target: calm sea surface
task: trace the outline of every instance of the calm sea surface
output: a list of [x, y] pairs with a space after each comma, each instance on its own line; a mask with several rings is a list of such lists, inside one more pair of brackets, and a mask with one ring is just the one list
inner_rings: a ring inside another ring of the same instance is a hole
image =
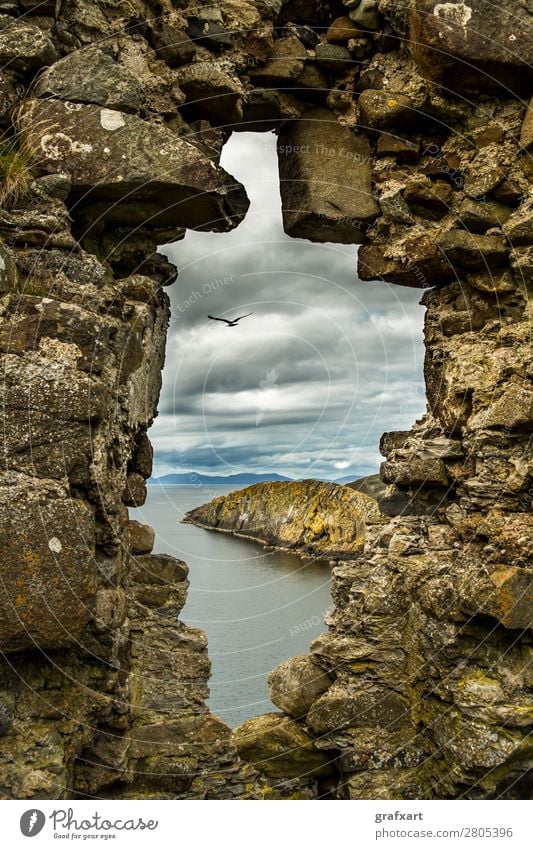
[[248, 718], [275, 709], [268, 697], [267, 674], [283, 659], [306, 652], [312, 639], [326, 629], [323, 623], [324, 614], [332, 605], [330, 594], [330, 568], [326, 561], [306, 560], [278, 551], [265, 551], [257, 543], [179, 523], [185, 512], [217, 496], [225, 494], [236, 487], [153, 486], [148, 488], [147, 503], [141, 508], [130, 510], [130, 517], [149, 524], [157, 531], [154, 552], [170, 554], [186, 561], [190, 568], [191, 585], [187, 602], [180, 618], [189, 625], [201, 628], [207, 633], [212, 667], [210, 709], [233, 727]]

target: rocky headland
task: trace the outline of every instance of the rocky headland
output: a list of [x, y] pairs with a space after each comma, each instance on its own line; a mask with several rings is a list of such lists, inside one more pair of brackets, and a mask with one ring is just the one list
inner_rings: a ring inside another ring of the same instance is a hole
[[264, 544], [293, 551], [298, 554], [320, 558], [349, 559], [362, 550], [366, 533], [366, 525], [383, 523], [386, 519], [381, 515], [376, 500], [345, 486], [313, 480], [282, 482], [262, 483], [218, 497], [186, 514], [183, 520], [201, 527], [253, 539]]
[[[3, 424], [0, 478], [0, 795], [5, 798], [220, 798], [447, 799], [530, 798], [532, 791], [532, 470], [529, 433], [533, 422], [532, 361], [528, 302], [533, 281], [533, 195], [532, 15], [529, 1], [442, 3], [429, 0], [228, 0], [219, 5], [192, 0], [5, 1], [0, 9], [0, 332]], [[187, 228], [224, 232], [246, 215], [247, 193], [219, 165], [221, 148], [233, 130], [276, 130], [285, 231], [294, 237], [358, 245], [358, 275], [369, 284], [418, 287], [425, 309], [427, 415], [408, 430], [383, 435], [384, 524], [368, 525], [362, 551], [333, 569], [334, 612], [308, 655], [290, 660], [271, 675], [272, 698], [282, 713], [253, 719], [233, 733], [206, 707], [210, 666], [205, 634], [178, 621], [187, 593], [187, 566], [151, 551], [154, 533], [129, 521], [128, 507], [143, 504], [152, 463], [149, 429], [157, 410], [170, 306], [166, 290], [178, 272], [155, 248], [183, 236]]]

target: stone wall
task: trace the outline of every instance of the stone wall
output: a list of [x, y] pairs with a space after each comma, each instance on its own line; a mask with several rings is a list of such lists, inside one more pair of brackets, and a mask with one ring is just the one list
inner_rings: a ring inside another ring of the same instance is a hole
[[[533, 112], [522, 99], [531, 84], [531, 10], [528, 2], [434, 4], [433, 0], [287, 0], [227, 0], [219, 6], [167, 0], [121, 4], [72, 0], [56, 3], [4, 2], [0, 19], [0, 282], [2, 391], [5, 418], [0, 486], [0, 792], [7, 798], [67, 798], [86, 795], [122, 798], [299, 798], [327, 794], [334, 798], [527, 797], [531, 755], [526, 733], [531, 720], [531, 544], [527, 523], [532, 485], [527, 433], [533, 417], [527, 299], [532, 280], [531, 160]], [[209, 665], [204, 634], [176, 622], [187, 593], [186, 566], [170, 557], [150, 555], [154, 534], [128, 519], [127, 507], [142, 504], [152, 461], [147, 431], [156, 413], [168, 318], [166, 286], [175, 281], [176, 271], [154, 248], [182, 236], [186, 228], [225, 231], [237, 225], [247, 211], [246, 193], [218, 164], [221, 147], [231, 131], [277, 129], [285, 227], [292, 236], [359, 244], [359, 277], [425, 289], [427, 416], [409, 432], [384, 435], [382, 479], [390, 486], [380, 504], [391, 521], [368, 530], [363, 554], [334, 570], [335, 613], [309, 656], [291, 661], [271, 676], [273, 699], [287, 715], [266, 716], [232, 734], [205, 706]]]

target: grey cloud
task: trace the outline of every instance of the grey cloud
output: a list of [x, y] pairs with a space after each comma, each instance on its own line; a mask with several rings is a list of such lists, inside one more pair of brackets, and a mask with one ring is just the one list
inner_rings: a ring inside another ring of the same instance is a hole
[[[356, 250], [354, 246], [320, 245], [288, 238], [282, 231], [274, 136], [247, 133], [234, 135], [223, 151], [223, 166], [245, 184], [253, 205], [240, 228], [228, 234], [188, 233], [185, 239], [163, 250], [180, 268], [178, 280], [170, 290], [172, 315], [159, 416], [150, 434], [155, 448], [156, 474], [193, 468], [203, 472], [268, 471], [298, 475], [337, 476], [375, 471], [379, 462], [378, 441], [383, 430], [407, 428], [424, 410], [422, 325], [423, 311], [418, 303], [421, 292], [381, 283], [363, 283], [356, 278]], [[206, 319], [208, 314], [230, 317], [249, 311], [255, 314], [232, 330]]]

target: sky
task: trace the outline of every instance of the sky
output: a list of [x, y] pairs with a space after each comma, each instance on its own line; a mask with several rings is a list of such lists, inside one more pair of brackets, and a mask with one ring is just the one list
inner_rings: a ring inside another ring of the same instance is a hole
[[[234, 133], [223, 149], [221, 165], [244, 184], [252, 203], [241, 226], [226, 235], [188, 231], [185, 239], [161, 249], [179, 268], [178, 280], [167, 290], [173, 304], [159, 414], [149, 434], [154, 446], [154, 476], [187, 471], [226, 475], [244, 472], [275, 472], [289, 477], [356, 478], [379, 471], [379, 438], [384, 431], [407, 429], [425, 410], [421, 291], [379, 282], [359, 282], [356, 271], [356, 246], [318, 244], [288, 237], [282, 229], [275, 137], [272, 133]], [[254, 313], [235, 328], [207, 319], [208, 314], [230, 318], [250, 312]]]

